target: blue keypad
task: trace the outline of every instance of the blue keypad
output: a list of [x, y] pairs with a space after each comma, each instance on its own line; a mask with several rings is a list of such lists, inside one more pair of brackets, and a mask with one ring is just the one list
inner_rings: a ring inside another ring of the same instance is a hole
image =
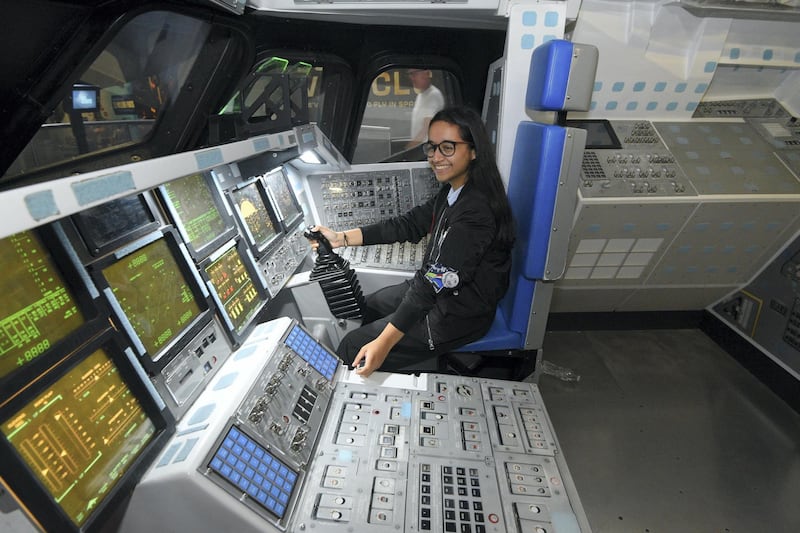
[[285, 341], [286, 345], [297, 353], [301, 358], [307, 362], [322, 375], [331, 381], [339, 362], [338, 359], [324, 348], [314, 339], [300, 327], [296, 325], [292, 329]]
[[231, 428], [209, 463], [209, 467], [252, 499], [279, 518], [283, 518], [297, 479], [297, 473], [293, 471], [236, 427]]

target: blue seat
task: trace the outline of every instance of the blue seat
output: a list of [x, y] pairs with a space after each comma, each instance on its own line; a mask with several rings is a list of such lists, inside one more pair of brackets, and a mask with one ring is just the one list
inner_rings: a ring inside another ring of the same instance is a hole
[[477, 374], [483, 364], [497, 356], [513, 358], [511, 378], [520, 379], [532, 373], [540, 356], [553, 284], [564, 272], [569, 233], [576, 204], [580, 169], [586, 138], [585, 130], [565, 127], [565, 115], [568, 110], [589, 110], [597, 60], [597, 48], [561, 40], [551, 40], [535, 49], [532, 55], [526, 97], [526, 108], [531, 112], [554, 111], [557, 115], [557, 124], [522, 121], [517, 129], [507, 191], [516, 226], [516, 241], [512, 253], [512, 266], [508, 292], [499, 304], [491, 328], [484, 337], [465, 346], [447, 356], [447, 364], [460, 373]]

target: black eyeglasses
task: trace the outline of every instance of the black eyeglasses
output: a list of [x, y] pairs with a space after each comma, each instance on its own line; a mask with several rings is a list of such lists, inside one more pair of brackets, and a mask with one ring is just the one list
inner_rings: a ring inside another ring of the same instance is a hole
[[421, 145], [422, 150], [427, 157], [433, 157], [437, 148], [438, 148], [441, 154], [446, 157], [452, 156], [456, 150], [456, 145], [463, 144], [472, 145], [472, 143], [461, 141], [452, 141], [446, 140], [436, 144], [427, 141]]

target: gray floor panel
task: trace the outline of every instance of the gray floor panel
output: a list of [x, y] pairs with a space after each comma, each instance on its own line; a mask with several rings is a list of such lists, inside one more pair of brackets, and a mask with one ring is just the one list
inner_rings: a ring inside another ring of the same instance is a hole
[[577, 382], [565, 382], [549, 375], [541, 376], [540, 388], [594, 533], [657, 532], [749, 532], [792, 533], [800, 531], [800, 416], [733, 360], [707, 336], [698, 330], [660, 330], [656, 331], [617, 331], [547, 332], [544, 345], [544, 360], [572, 369], [582, 378]]

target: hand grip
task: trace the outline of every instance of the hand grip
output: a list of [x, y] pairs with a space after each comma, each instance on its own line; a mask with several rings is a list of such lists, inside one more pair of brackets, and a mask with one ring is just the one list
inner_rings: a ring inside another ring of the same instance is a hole
[[309, 240], [316, 241], [319, 246], [317, 250], [317, 253], [322, 256], [326, 256], [331, 254], [333, 249], [330, 243], [326, 237], [320, 231], [316, 231], [312, 230], [312, 226], [309, 226], [304, 232], [303, 236]]

